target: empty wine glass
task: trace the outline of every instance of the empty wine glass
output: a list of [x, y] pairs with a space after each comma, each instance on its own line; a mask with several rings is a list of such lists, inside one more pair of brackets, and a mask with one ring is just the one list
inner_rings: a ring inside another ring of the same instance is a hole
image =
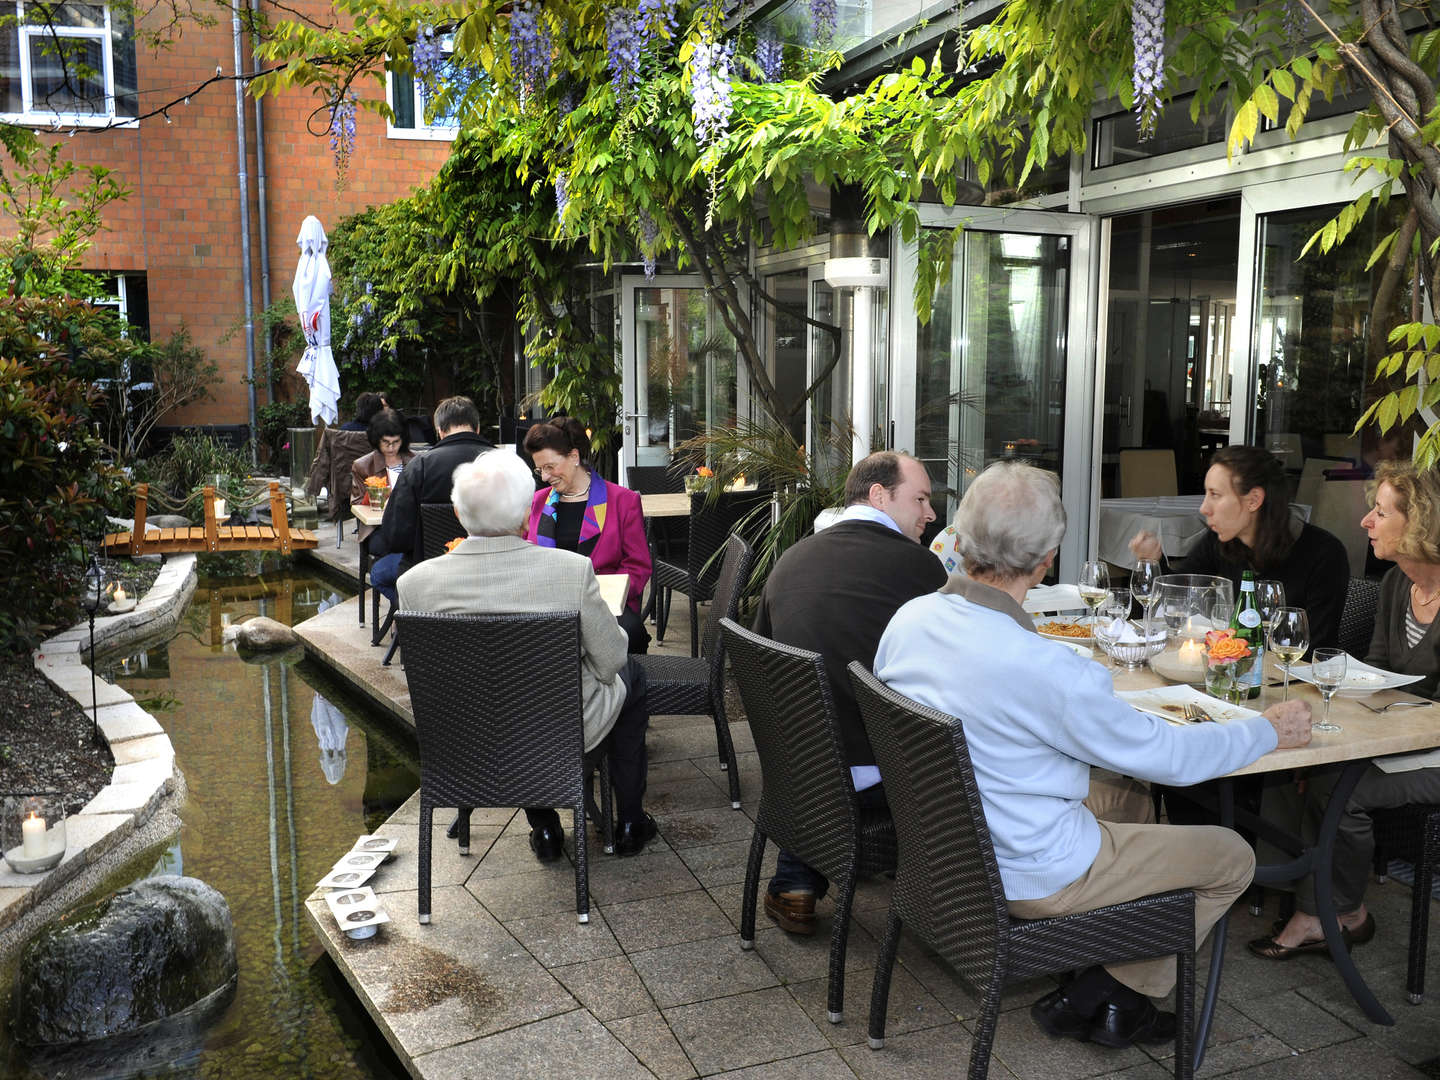
[[1285, 593], [1283, 583], [1277, 580], [1263, 579], [1256, 582], [1255, 598], [1258, 611], [1261, 616], [1267, 643], [1272, 622], [1279, 609], [1285, 606]]
[[1122, 639], [1131, 608], [1131, 591], [1125, 588], [1110, 589], [1099, 609], [1101, 624], [1096, 628], [1095, 635], [1102, 648], [1114, 659], [1108, 646]]
[[1078, 585], [1081, 600], [1090, 611], [1092, 632], [1095, 624], [1095, 614], [1108, 595], [1109, 583], [1108, 565], [1102, 560], [1090, 560], [1085, 562], [1080, 573]]
[[1312, 724], [1312, 731], [1333, 733], [1342, 731], [1341, 725], [1330, 723], [1329, 716], [1331, 699], [1343, 683], [1345, 678], [1348, 656], [1343, 650], [1332, 648], [1315, 649], [1311, 665], [1311, 678], [1321, 693], [1324, 703], [1324, 710], [1321, 722]]
[[1270, 632], [1270, 645], [1284, 673], [1284, 700], [1288, 700], [1288, 688], [1291, 674], [1290, 665], [1302, 658], [1310, 645], [1310, 631], [1306, 610], [1296, 607], [1280, 607], [1273, 617]]
[[1149, 626], [1152, 610], [1159, 598], [1158, 581], [1161, 570], [1159, 561], [1155, 559], [1141, 559], [1137, 563], [1130, 580], [1130, 586], [1133, 597], [1142, 607], [1144, 612], [1143, 631], [1145, 639], [1149, 640]]

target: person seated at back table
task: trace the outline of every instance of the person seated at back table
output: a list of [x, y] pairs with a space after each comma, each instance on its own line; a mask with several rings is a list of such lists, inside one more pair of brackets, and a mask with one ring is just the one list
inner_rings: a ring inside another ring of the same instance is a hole
[[[1258, 577], [1279, 580], [1284, 586], [1286, 606], [1306, 608], [1313, 646], [1336, 646], [1349, 576], [1349, 560], [1343, 544], [1333, 534], [1295, 518], [1289, 508], [1289, 487], [1281, 460], [1262, 448], [1230, 445], [1216, 452], [1205, 477], [1205, 497], [1200, 510], [1210, 529], [1184, 557], [1167, 561], [1166, 573], [1213, 574], [1231, 579], [1237, 601], [1242, 573], [1248, 568]], [[1129, 543], [1136, 558], [1163, 559], [1159, 539], [1152, 533], [1141, 531]]]
[[624, 607], [617, 618], [629, 641], [629, 653], [646, 654], [650, 638], [640, 610], [642, 595], [653, 570], [639, 493], [597, 477], [590, 463], [590, 441], [581, 422], [573, 418], [557, 417], [530, 427], [522, 446], [535, 465], [536, 474], [549, 485], [534, 493], [526, 536], [531, 543], [579, 553], [589, 558], [597, 574], [627, 574], [629, 579]]
[[[1417, 471], [1411, 464], [1385, 461], [1377, 467], [1372, 509], [1362, 520], [1377, 558], [1396, 562], [1381, 583], [1374, 630], [1365, 662], [1392, 671], [1426, 676], [1405, 690], [1434, 700], [1440, 680], [1440, 538], [1440, 474], [1433, 470]], [[1365, 770], [1348, 801], [1336, 834], [1332, 868], [1333, 899], [1346, 945], [1362, 945], [1374, 937], [1375, 923], [1363, 901], [1373, 859], [1374, 839], [1370, 810], [1440, 801], [1440, 754], [1430, 751], [1380, 759]], [[1328, 951], [1316, 910], [1313, 876], [1296, 885], [1296, 912], [1270, 936], [1249, 943], [1252, 953], [1270, 959], [1286, 959], [1303, 952]], [[1313, 847], [1336, 777], [1332, 772], [1310, 774], [1303, 793], [1286, 786], [1266, 792], [1266, 811], [1298, 823], [1304, 845]]]
[[[421, 563], [401, 577], [397, 585], [402, 610], [475, 615], [579, 611], [580, 617], [581, 682], [584, 748], [588, 754], [606, 742], [619, 818], [614, 854], [635, 855], [656, 835], [656, 823], [642, 808], [647, 769], [645, 735], [648, 724], [644, 667], [626, 655], [626, 637], [604, 602], [591, 563], [576, 554], [527, 544], [523, 534], [534, 488], [530, 471], [517, 454], [494, 450], [453, 469], [453, 505], [469, 537], [444, 555]], [[541, 862], [557, 859], [563, 854], [564, 831], [554, 808], [525, 808], [531, 828], [530, 845]], [[535, 656], [534, 679], [545, 679], [546, 656]], [[460, 820], [468, 819], [470, 810], [461, 807]]]
[[378, 556], [370, 569], [371, 585], [393, 602], [398, 577], [422, 561], [421, 532], [421, 505], [449, 502], [453, 472], [460, 464], [472, 461], [482, 452], [493, 449], [492, 444], [478, 435], [479, 412], [468, 397], [456, 396], [442, 400], [434, 411], [434, 424], [441, 440], [428, 451], [412, 460], [402, 472], [387, 501], [378, 535], [371, 538], [371, 554]]
[[[366, 479], [376, 476], [384, 476], [392, 492], [404, 467], [417, 455], [409, 449], [409, 439], [404, 419], [397, 411], [386, 408], [376, 413], [367, 432], [368, 439], [374, 450], [369, 454], [357, 459], [351, 466], [352, 476], [350, 499], [352, 506], [366, 503], [368, 499]], [[371, 525], [359, 524], [356, 535], [357, 540], [362, 540], [375, 530]]]
[[[942, 564], [919, 543], [926, 525], [936, 517], [930, 504], [931, 482], [924, 465], [910, 455], [880, 450], [852, 466], [845, 485], [846, 507], [837, 523], [793, 545], [777, 562], [767, 580], [752, 629], [778, 642], [820, 653], [824, 659], [846, 766], [850, 766], [862, 807], [884, 807], [885, 800], [846, 667], [852, 660], [870, 664], [882, 632], [897, 608], [907, 600], [937, 590], [948, 578]], [[763, 905], [768, 916], [787, 932], [813, 934], [816, 902], [828, 890], [828, 879], [782, 848]]]
[[[1155, 825], [1149, 800], [1128, 800], [1103, 819], [1090, 810], [1093, 766], [1150, 781], [1182, 785], [1208, 780], [1245, 765], [1276, 748], [1305, 745], [1310, 737], [1308, 704], [1296, 701], [1273, 705], [1264, 714], [1231, 723], [1177, 726], [1129, 707], [1116, 696], [1105, 667], [1039, 635], [1021, 606], [1026, 590], [1043, 580], [1055, 557], [1067, 524], [1056, 476], [1025, 464], [1002, 462], [989, 466], [968, 488], [954, 520], [967, 578], [953, 576], [941, 592], [909, 601], [895, 614], [878, 645], [875, 675], [900, 693], [962, 722], [1010, 913], [1020, 919], [1054, 917], [1176, 889], [1194, 889], [1197, 946], [1253, 877], [1254, 853], [1239, 834], [1223, 827]], [[1173, 955], [1089, 969], [1033, 1004], [1031, 1017], [1049, 1033], [1116, 1047], [1173, 1039], [1175, 1018], [1148, 1000], [1169, 993], [1177, 973]]]

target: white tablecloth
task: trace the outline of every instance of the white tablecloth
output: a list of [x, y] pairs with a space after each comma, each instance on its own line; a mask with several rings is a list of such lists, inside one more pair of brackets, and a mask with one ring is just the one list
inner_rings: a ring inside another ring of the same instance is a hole
[[1133, 570], [1136, 561], [1129, 548], [1129, 541], [1141, 530], [1158, 534], [1165, 556], [1172, 558], [1182, 556], [1206, 532], [1207, 524], [1199, 512], [1203, 495], [1103, 499], [1099, 503], [1099, 557], [1111, 563]]

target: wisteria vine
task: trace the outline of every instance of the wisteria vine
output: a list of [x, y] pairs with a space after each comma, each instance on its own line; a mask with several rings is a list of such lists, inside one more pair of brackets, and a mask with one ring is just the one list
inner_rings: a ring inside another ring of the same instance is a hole
[[658, 233], [658, 225], [648, 210], [642, 207], [637, 214], [641, 252], [645, 277], [649, 280], [654, 278], [657, 265], [655, 244]]
[[673, 35], [678, 29], [674, 0], [639, 0], [637, 8], [631, 9], [618, 4], [606, 13], [606, 39], [607, 63], [615, 93], [621, 97], [635, 88], [641, 80], [641, 61], [646, 48], [666, 31]]
[[1292, 47], [1297, 47], [1303, 39], [1303, 34], [1305, 15], [1299, 0], [1285, 0], [1282, 16], [1282, 32], [1287, 44]]
[[1134, 61], [1132, 81], [1140, 140], [1149, 139], [1154, 133], [1161, 108], [1160, 95], [1164, 85], [1164, 51], [1165, 21], [1164, 0], [1132, 0], [1132, 32], [1134, 48]]
[[417, 29], [415, 41], [411, 51], [412, 61], [416, 76], [427, 91], [432, 93], [442, 79], [446, 65], [446, 60], [441, 40], [436, 36], [434, 28], [428, 25], [422, 25]]
[[809, 0], [809, 6], [812, 22], [814, 38], [817, 44], [828, 45], [832, 40], [837, 26], [838, 18], [837, 0]]

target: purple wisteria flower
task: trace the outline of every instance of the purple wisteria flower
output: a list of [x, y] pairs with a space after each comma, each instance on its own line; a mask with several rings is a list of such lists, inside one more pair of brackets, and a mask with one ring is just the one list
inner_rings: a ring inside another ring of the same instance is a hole
[[1298, 46], [1303, 40], [1303, 34], [1305, 19], [1305, 13], [1298, 0], [1285, 0], [1282, 16], [1282, 32], [1287, 44], [1293, 48]]
[[640, 82], [640, 54], [645, 43], [644, 34], [644, 25], [639, 12], [623, 7], [610, 8], [606, 15], [606, 43], [608, 67], [616, 96], [621, 98]]
[[658, 226], [653, 217], [643, 206], [637, 214], [644, 272], [647, 280], [654, 278], [657, 265], [655, 243], [658, 233]]
[[565, 229], [564, 220], [569, 203], [568, 188], [568, 174], [562, 171], [557, 174], [554, 184], [556, 203], [556, 217], [560, 224], [562, 235]]
[[550, 76], [552, 43], [549, 27], [539, 18], [540, 6], [530, 0], [522, 0], [512, 10], [510, 21], [510, 44], [512, 68], [522, 100], [544, 87]]
[[354, 96], [336, 100], [332, 105], [330, 131], [330, 146], [335, 156], [337, 174], [339, 185], [343, 186], [351, 157], [354, 149], [356, 133], [356, 102]]
[[838, 13], [837, 0], [808, 0], [812, 21], [814, 39], [817, 44], [828, 45], [833, 38], [837, 25]]
[[760, 30], [757, 36], [755, 60], [765, 82], [777, 82], [783, 78], [783, 47], [777, 38], [772, 27], [766, 26]]
[[414, 44], [411, 51], [412, 61], [416, 76], [427, 90], [432, 92], [443, 76], [446, 65], [446, 60], [441, 40], [436, 36], [434, 28], [428, 25], [421, 25], [417, 30]]
[[716, 42], [702, 43], [695, 45], [690, 61], [692, 112], [696, 142], [702, 149], [719, 139], [727, 130], [732, 104], [731, 98], [730, 69], [733, 45]]
[[1154, 134], [1161, 106], [1160, 95], [1164, 85], [1164, 49], [1165, 21], [1164, 0], [1132, 0], [1132, 32], [1134, 48], [1133, 87], [1140, 140], [1148, 139]]

